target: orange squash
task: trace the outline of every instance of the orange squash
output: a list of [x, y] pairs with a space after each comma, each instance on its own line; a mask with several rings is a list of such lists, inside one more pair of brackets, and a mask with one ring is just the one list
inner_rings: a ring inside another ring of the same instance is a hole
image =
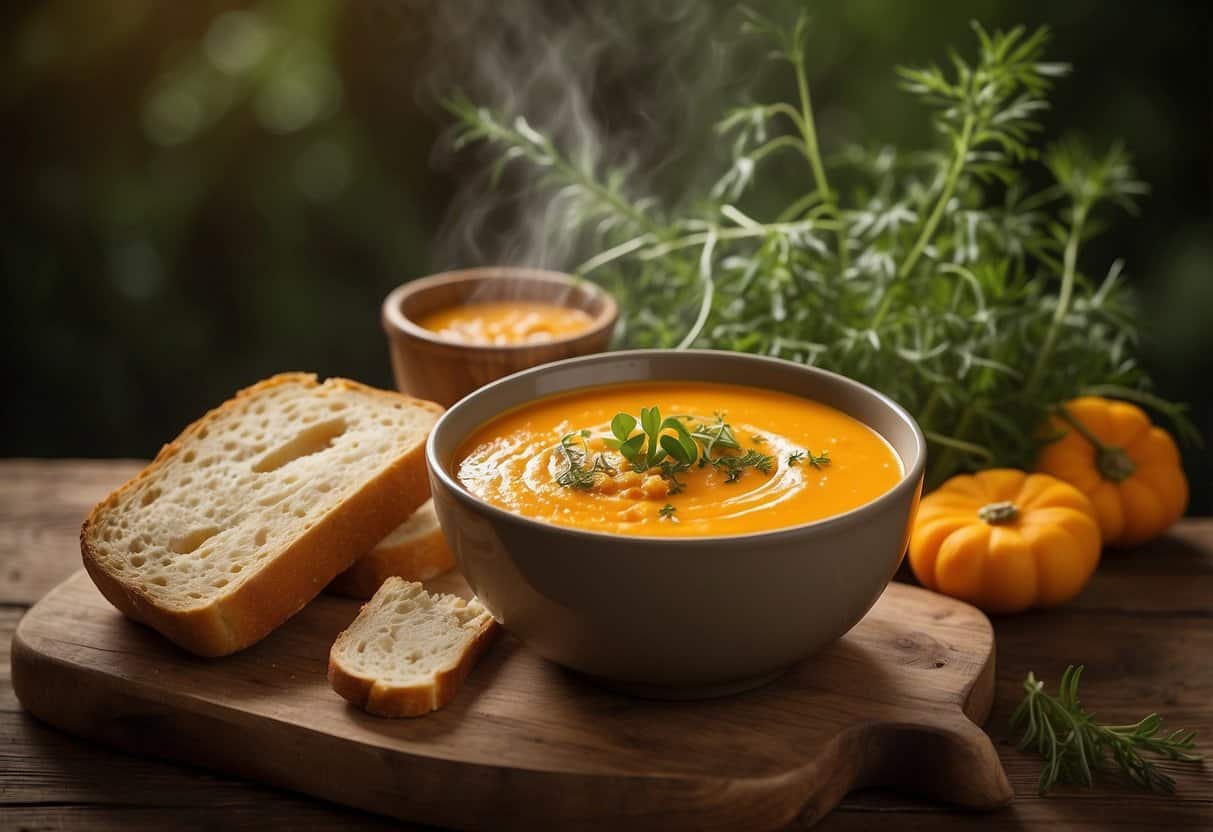
[[911, 536], [909, 562], [916, 577], [925, 587], [969, 602], [990, 613], [1016, 613], [1032, 607], [1052, 607], [1075, 597], [1090, 579], [1099, 560], [1102, 541], [1092, 504], [1078, 489], [1051, 476], [1010, 469], [992, 469], [972, 475], [958, 475], [922, 499]]
[[1166, 431], [1151, 424], [1149, 417], [1134, 404], [1096, 397], [1080, 397], [1057, 407], [1049, 428], [1062, 437], [1045, 445], [1037, 458], [1036, 469], [1067, 481], [1088, 496], [1093, 503], [1106, 545], [1131, 546], [1145, 542], [1167, 530], [1183, 514], [1188, 502], [1188, 486], [1175, 442]]

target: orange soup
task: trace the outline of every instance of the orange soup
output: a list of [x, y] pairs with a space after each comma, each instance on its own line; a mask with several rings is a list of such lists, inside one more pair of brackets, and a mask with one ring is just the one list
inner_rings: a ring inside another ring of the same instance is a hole
[[458, 305], [439, 310], [420, 319], [419, 325], [445, 338], [471, 344], [486, 345], [509, 345], [548, 341], [572, 335], [587, 329], [592, 325], [592, 317], [582, 310], [549, 303], [528, 301], [496, 301]]
[[540, 400], [506, 413], [477, 429], [457, 451], [457, 478], [472, 493], [494, 505], [527, 517], [587, 530], [629, 535], [685, 537], [746, 534], [792, 526], [836, 515], [862, 505], [890, 490], [904, 476], [900, 460], [886, 441], [872, 429], [832, 407], [786, 393], [742, 386], [696, 382], [648, 382], [593, 388]]

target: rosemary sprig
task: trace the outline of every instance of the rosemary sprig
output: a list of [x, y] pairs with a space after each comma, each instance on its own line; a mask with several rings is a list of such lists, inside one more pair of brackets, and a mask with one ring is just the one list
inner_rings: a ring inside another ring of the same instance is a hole
[[[1100, 154], [1071, 139], [1041, 150], [1036, 141], [1050, 86], [1067, 73], [1067, 65], [1046, 60], [1047, 29], [988, 31], [975, 24], [976, 48], [970, 57], [950, 52], [948, 65], [899, 70], [901, 86], [927, 107], [938, 130], [938, 145], [924, 150], [873, 145], [824, 148], [816, 129], [809, 80], [813, 34], [806, 15], [787, 23], [746, 11], [744, 31], [774, 43], [774, 55], [796, 90], [793, 100], [747, 104], [724, 113], [717, 129], [730, 163], [707, 194], [682, 194], [677, 204], [695, 207], [672, 218], [648, 198], [637, 199], [626, 169], [595, 171], [574, 162], [581, 148], [558, 148], [541, 130], [516, 114], [498, 114], [458, 97], [447, 102], [460, 124], [459, 142], [489, 142], [501, 149], [500, 164], [523, 159], [563, 202], [554, 235], [580, 228], [595, 247], [578, 271], [612, 290], [622, 305], [619, 345], [634, 347], [704, 346], [786, 358], [840, 372], [878, 388], [914, 412], [932, 447], [928, 487], [965, 468], [1030, 465], [1049, 409], [1089, 389], [1150, 402], [1173, 420], [1182, 436], [1194, 434], [1181, 409], [1150, 394], [1150, 380], [1136, 359], [1136, 310], [1119, 261], [1098, 268], [1083, 262], [1083, 246], [1107, 226], [1108, 209], [1132, 210], [1144, 190], [1125, 151], [1116, 145]], [[717, 421], [691, 431], [710, 457], [717, 448], [740, 449]], [[804, 176], [765, 175], [774, 156], [791, 153], [804, 164]], [[1028, 191], [1023, 169], [1039, 156], [1052, 183], [1039, 192]], [[775, 204], [770, 217], [755, 213]]]
[[1196, 762], [1203, 758], [1193, 752], [1196, 731], [1178, 730], [1163, 735], [1161, 717], [1154, 713], [1132, 725], [1103, 725], [1096, 722], [1094, 715], [1083, 708], [1078, 697], [1078, 686], [1083, 667], [1068, 666], [1062, 676], [1056, 697], [1045, 693], [1043, 684], [1030, 671], [1024, 682], [1025, 697], [1011, 717], [1012, 730], [1024, 729], [1024, 734], [1018, 746], [1020, 750], [1034, 750], [1045, 759], [1039, 782], [1039, 793], [1044, 796], [1058, 782], [1091, 786], [1095, 772], [1114, 769], [1142, 790], [1174, 792], [1174, 780], [1141, 754], [1147, 752], [1175, 761]]

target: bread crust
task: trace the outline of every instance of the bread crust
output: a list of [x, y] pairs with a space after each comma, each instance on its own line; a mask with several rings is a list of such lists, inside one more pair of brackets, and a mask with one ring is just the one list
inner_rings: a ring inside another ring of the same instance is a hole
[[[106, 599], [129, 618], [147, 624], [190, 652], [209, 657], [228, 655], [260, 641], [315, 597], [332, 579], [383, 538], [430, 497], [423, 442], [394, 461], [385, 471], [371, 480], [232, 590], [204, 606], [188, 610], [169, 609], [136, 587], [119, 580], [100, 565], [90, 534], [101, 516], [181, 450], [186, 440], [247, 398], [275, 386], [290, 383], [320, 385], [314, 373], [282, 373], [252, 385], [189, 425], [175, 440], [164, 446], [150, 465], [94, 507], [81, 529], [81, 550], [84, 567]], [[340, 389], [355, 390], [395, 401], [404, 398], [412, 405], [440, 414], [443, 408], [433, 403], [373, 388], [346, 379], [334, 378], [328, 381]]]
[[453, 555], [440, 529], [435, 529], [431, 533], [397, 546], [385, 547], [377, 546], [356, 560], [353, 565], [336, 577], [327, 589], [331, 593], [368, 601], [387, 578], [397, 576], [409, 581], [429, 581], [454, 567]]
[[[453, 698], [472, 669], [501, 632], [501, 626], [489, 616], [463, 651], [454, 667], [436, 674], [430, 683], [405, 686], [386, 684], [373, 677], [357, 673], [343, 666], [337, 655], [337, 649], [345, 633], [340, 634], [330, 652], [327, 677], [333, 690], [353, 705], [373, 715], [387, 718], [418, 717], [446, 706]], [[367, 602], [360, 609], [359, 614], [371, 603]]]

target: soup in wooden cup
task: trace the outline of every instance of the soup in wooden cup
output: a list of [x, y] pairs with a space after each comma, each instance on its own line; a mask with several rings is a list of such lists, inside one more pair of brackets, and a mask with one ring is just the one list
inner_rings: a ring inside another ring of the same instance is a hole
[[395, 380], [400, 391], [448, 406], [480, 386], [520, 370], [556, 360], [604, 351], [610, 343], [618, 313], [617, 305], [607, 293], [592, 284], [558, 272], [510, 267], [488, 267], [449, 272], [415, 280], [398, 287], [384, 301], [381, 320], [388, 339]]

